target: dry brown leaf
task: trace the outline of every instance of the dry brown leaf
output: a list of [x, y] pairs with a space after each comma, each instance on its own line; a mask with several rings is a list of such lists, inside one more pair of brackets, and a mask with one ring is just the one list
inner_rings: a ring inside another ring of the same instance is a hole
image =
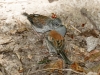
[[99, 50], [93, 50], [89, 52], [89, 56], [99, 52]]
[[[49, 68], [53, 68], [49, 70], [51, 73], [55, 71], [55, 69], [59, 69], [58, 70], [63, 68], [63, 60], [59, 59], [59, 60], [54, 61], [48, 64], [43, 68], [47, 68], [45, 69]], [[62, 73], [61, 69], [59, 72], [60, 73]]]
[[75, 35], [71, 34], [66, 33], [68, 34], [66, 35], [72, 39], [74, 39]]
[[79, 72], [86, 72], [78, 63], [74, 62], [71, 66], [72, 69]]
[[88, 56], [85, 57], [85, 61], [87, 61], [87, 60], [92, 62], [95, 61], [99, 61], [100, 59], [100, 51], [98, 50], [94, 50], [90, 52], [89, 52]]
[[93, 30], [88, 30], [81, 33], [80, 32], [81, 37], [82, 35], [86, 37], [92, 36], [98, 38], [99, 33], [95, 30], [91, 29]]

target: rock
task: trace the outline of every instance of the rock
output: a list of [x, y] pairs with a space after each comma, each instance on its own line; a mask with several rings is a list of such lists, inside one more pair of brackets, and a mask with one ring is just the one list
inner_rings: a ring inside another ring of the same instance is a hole
[[99, 40], [99, 38], [96, 38], [92, 36], [86, 38], [87, 48], [88, 53], [89, 52], [94, 49], [97, 45]]

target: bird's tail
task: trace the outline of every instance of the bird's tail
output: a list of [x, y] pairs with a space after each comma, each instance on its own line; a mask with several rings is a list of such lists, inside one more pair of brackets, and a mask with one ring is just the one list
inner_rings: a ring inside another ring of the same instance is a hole
[[25, 12], [21, 14], [25, 16], [26, 16], [29, 21], [33, 24], [34, 24], [33, 21], [33, 14], [29, 14]]
[[24, 12], [23, 11], [22, 15], [27, 16], [28, 16], [28, 13]]
[[65, 63], [70, 65], [72, 63], [67, 57], [67, 56], [63, 50], [60, 50], [60, 55], [65, 61]]

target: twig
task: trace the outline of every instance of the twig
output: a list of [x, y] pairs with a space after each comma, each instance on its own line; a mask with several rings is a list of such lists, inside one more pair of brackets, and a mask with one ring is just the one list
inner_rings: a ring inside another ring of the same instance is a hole
[[74, 29], [80, 33], [81, 33], [81, 31], [77, 29], [77, 28], [70, 24], [70, 21], [68, 21], [68, 25], [69, 25]]
[[67, 71], [71, 71], [76, 73], [85, 75], [85, 73], [81, 73], [73, 70], [71, 69], [64, 69], [52, 68], [46, 68], [48, 69], [44, 69], [38, 70], [34, 72], [32, 72], [32, 74], [35, 73], [43, 71], [52, 70], [56, 70]]
[[76, 28], [72, 25], [70, 25], [71, 27], [80, 33], [82, 32]]

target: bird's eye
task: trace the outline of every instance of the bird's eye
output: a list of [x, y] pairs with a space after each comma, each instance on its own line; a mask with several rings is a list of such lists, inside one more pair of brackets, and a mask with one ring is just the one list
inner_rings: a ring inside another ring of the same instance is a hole
[[57, 23], [56, 26], [57, 27], [61, 25]]

